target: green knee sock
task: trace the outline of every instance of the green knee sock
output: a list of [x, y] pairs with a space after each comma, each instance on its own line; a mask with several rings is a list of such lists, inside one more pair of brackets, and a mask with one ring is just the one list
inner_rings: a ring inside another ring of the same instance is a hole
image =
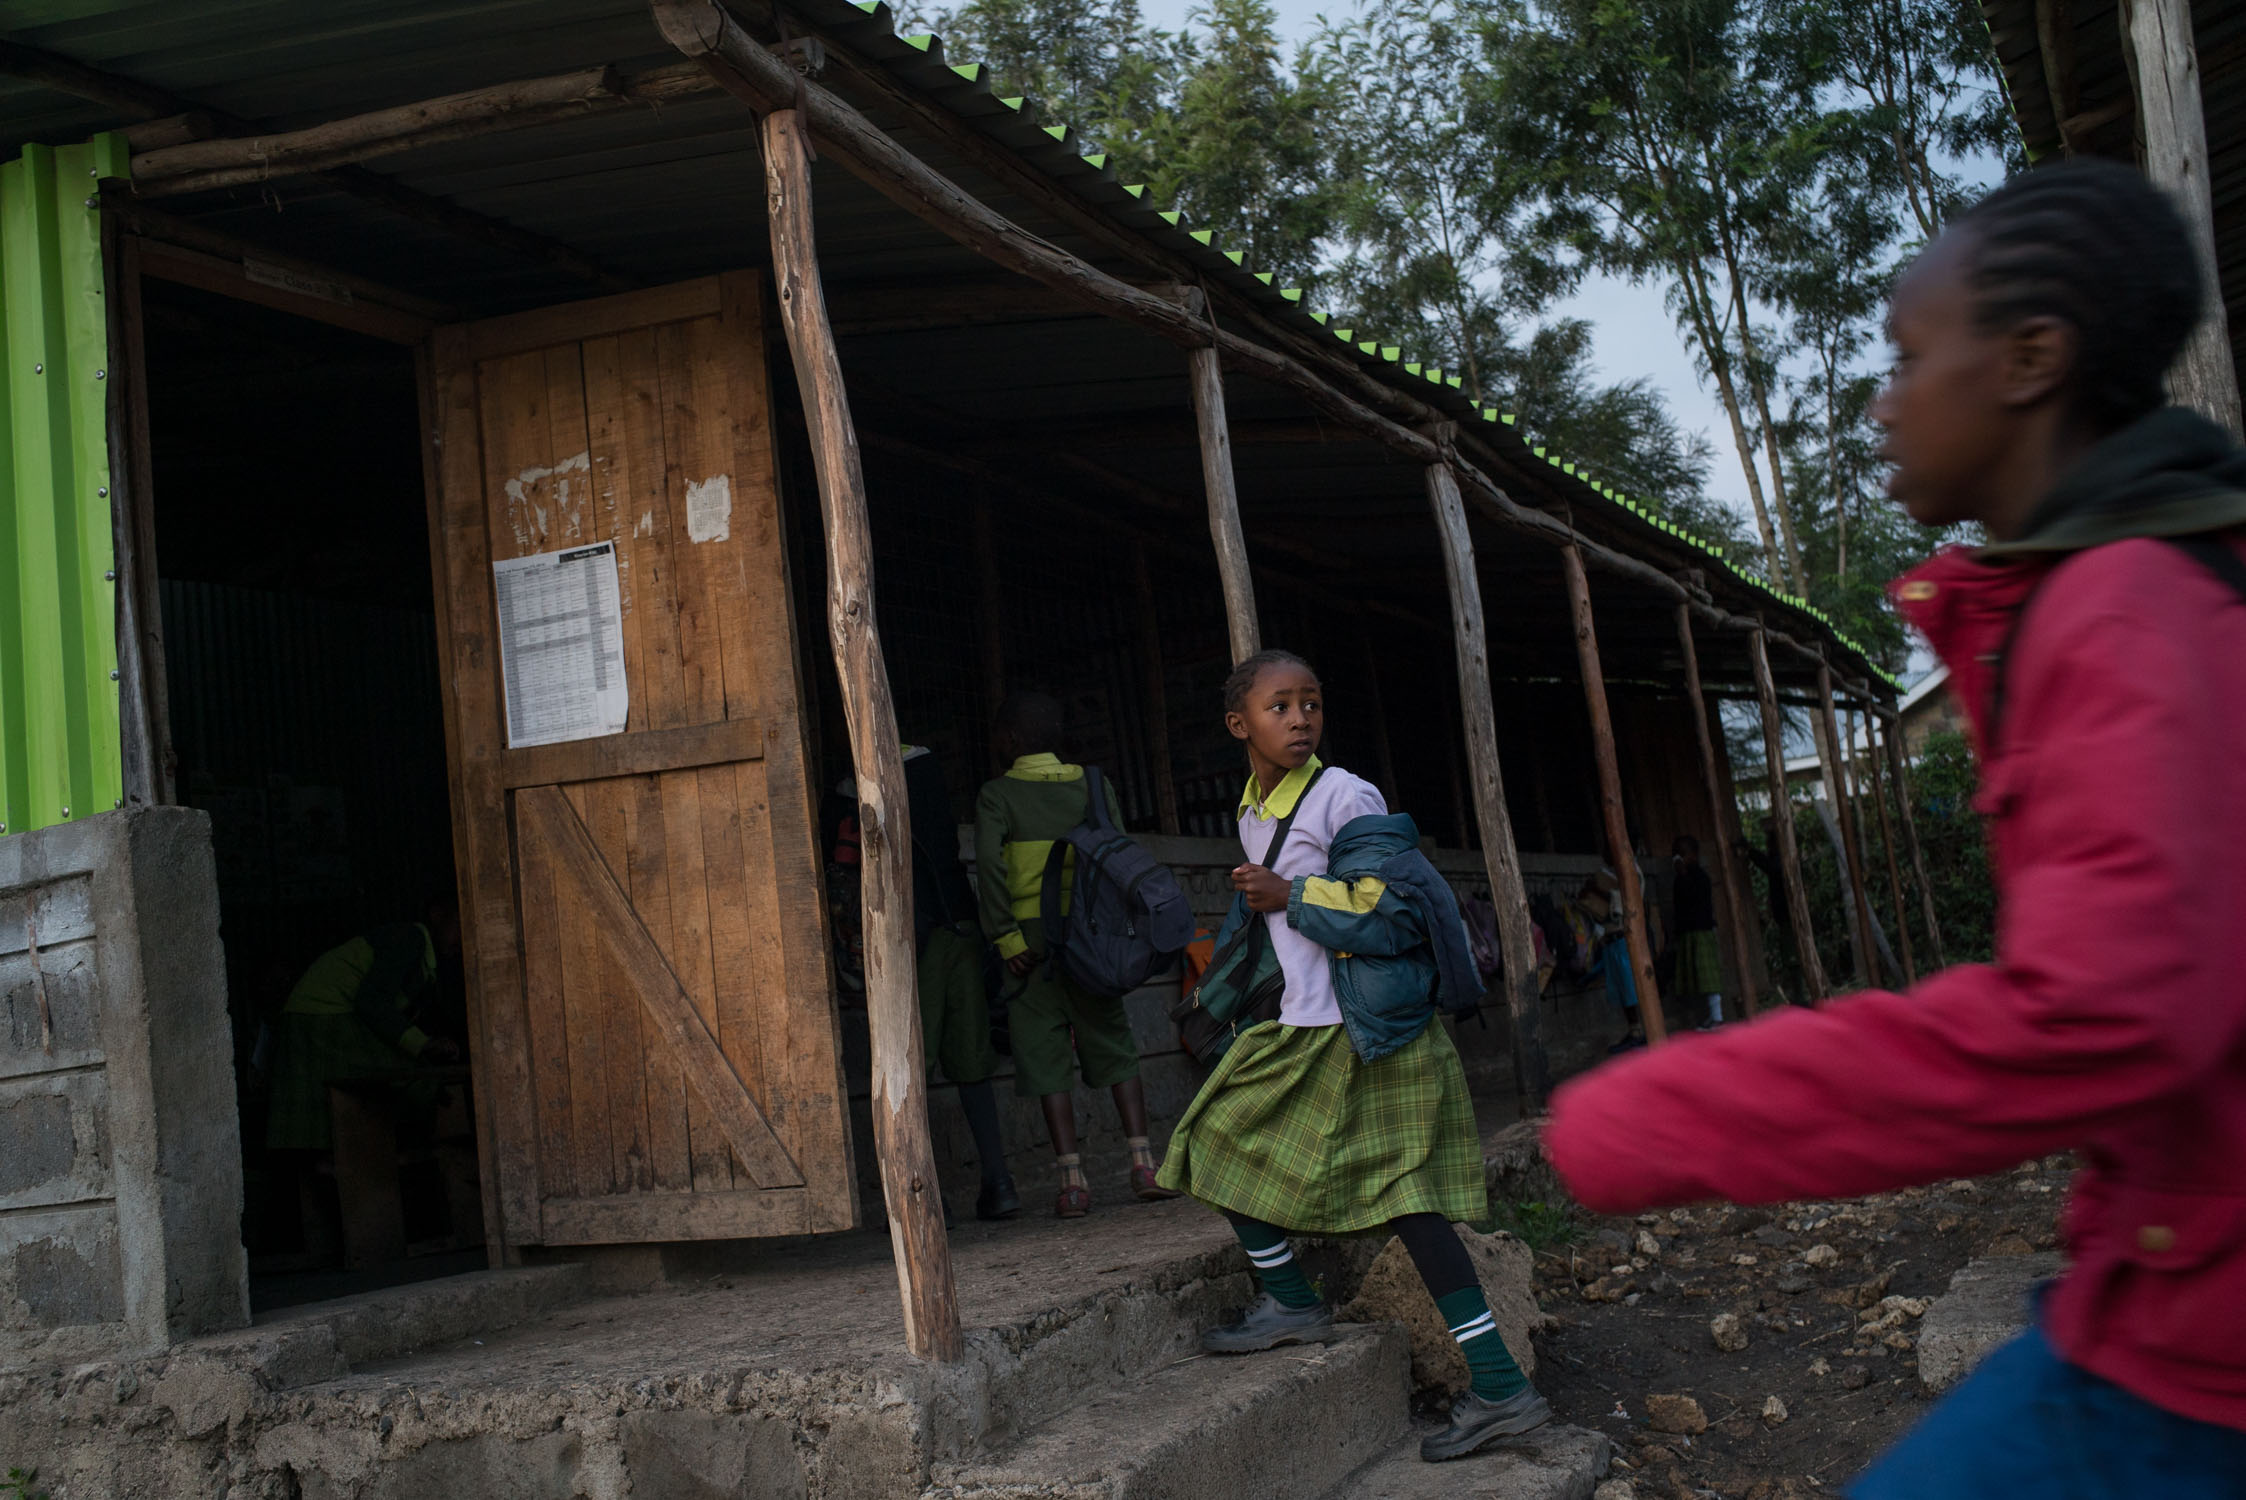
[[1477, 1396], [1489, 1401], [1503, 1401], [1528, 1388], [1529, 1382], [1505, 1346], [1480, 1286], [1465, 1287], [1436, 1299], [1439, 1311], [1464, 1356], [1472, 1374], [1472, 1389]]
[[1305, 1276], [1286, 1236], [1274, 1227], [1260, 1222], [1234, 1220], [1236, 1233], [1253, 1266], [1262, 1289], [1286, 1307], [1299, 1309], [1315, 1307], [1322, 1299]]

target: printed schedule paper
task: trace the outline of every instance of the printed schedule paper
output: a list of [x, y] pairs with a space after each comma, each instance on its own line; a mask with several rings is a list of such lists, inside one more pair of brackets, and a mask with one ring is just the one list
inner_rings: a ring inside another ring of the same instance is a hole
[[612, 541], [565, 550], [493, 562], [509, 747], [520, 748], [615, 734], [626, 729], [629, 697], [625, 675], [617, 562]]

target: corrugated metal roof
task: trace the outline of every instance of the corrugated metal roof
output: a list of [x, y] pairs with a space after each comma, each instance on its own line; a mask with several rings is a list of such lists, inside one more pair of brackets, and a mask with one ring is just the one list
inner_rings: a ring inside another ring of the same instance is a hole
[[108, 348], [95, 183], [125, 169], [122, 140], [105, 136], [88, 145], [56, 149], [34, 145], [0, 168], [0, 388], [6, 399], [0, 465], [0, 832], [22, 832], [115, 807], [122, 797], [106, 409]]
[[[11, 37], [282, 129], [455, 90], [605, 61], [625, 67], [675, 61], [637, 0], [329, 0], [313, 9], [285, 0], [28, 0], [11, 8]], [[1268, 316], [1477, 431], [1513, 468], [1492, 476], [1509, 485], [1527, 481], [1572, 505], [1579, 525], [1667, 567], [1697, 566], [1735, 609], [1769, 605], [1806, 617], [1871, 668], [1867, 655], [1814, 612], [1601, 480], [1591, 465], [1530, 447], [1509, 417], [1467, 399], [1452, 377], [1344, 317], [1310, 311], [1302, 293], [1257, 272], [1212, 229], [1187, 223], [1116, 173], [1067, 126], [995, 91], [986, 68], [951, 61], [938, 37], [898, 35], [888, 5], [847, 0], [799, 0], [791, 8], [803, 27], [824, 35], [999, 143], [1083, 201], [1200, 274], [1248, 298]], [[735, 101], [719, 96], [436, 147], [378, 164], [384, 175], [661, 281], [763, 259], [761, 172], [748, 117]], [[584, 295], [583, 284], [297, 180], [173, 203], [205, 223], [431, 292], [462, 307], [493, 311]], [[822, 262], [829, 280], [931, 280], [987, 270], [979, 260], [837, 171], [822, 168], [817, 191]], [[1097, 263], [1114, 264], [1113, 254], [1014, 194], [845, 79], [828, 79], [927, 160], [1027, 228]], [[117, 120], [100, 107], [0, 79], [0, 136], [81, 132]]]

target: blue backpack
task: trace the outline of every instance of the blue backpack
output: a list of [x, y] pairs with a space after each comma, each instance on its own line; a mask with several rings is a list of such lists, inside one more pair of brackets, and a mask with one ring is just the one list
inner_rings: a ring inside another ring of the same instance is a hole
[[[1088, 804], [1084, 821], [1053, 843], [1043, 879], [1040, 913], [1050, 959], [1064, 976], [1095, 995], [1119, 999], [1172, 965], [1194, 937], [1194, 919], [1186, 898], [1172, 871], [1115, 826], [1109, 816], [1106, 789], [1098, 767], [1084, 767]], [[1074, 850], [1074, 871], [1069, 911], [1061, 911], [1063, 863]]]

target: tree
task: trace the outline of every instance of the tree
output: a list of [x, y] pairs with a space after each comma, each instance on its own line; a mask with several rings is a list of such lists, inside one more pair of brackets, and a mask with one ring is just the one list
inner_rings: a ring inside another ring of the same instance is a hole
[[1533, 301], [1533, 294], [1512, 285], [1502, 233], [1514, 216], [1513, 206], [1485, 192], [1489, 163], [1466, 110], [1487, 47], [1500, 44], [1519, 10], [1507, 0], [1373, 0], [1355, 20], [1325, 21], [1315, 45], [1315, 64], [1331, 81], [1340, 253], [1335, 277], [1351, 298], [1361, 320], [1412, 340], [1420, 352], [1461, 375], [1467, 395], [1485, 400], [1493, 374], [1513, 361], [1506, 330], [1506, 310]]
[[[1604, 0], [1539, 0], [1517, 38], [1494, 63], [1479, 95], [1491, 159], [1507, 164], [1491, 191], [1531, 198], [1540, 206], [1531, 223], [1537, 244], [1573, 266], [1663, 281], [1681, 332], [1715, 385], [1729, 422], [1769, 572], [1798, 593], [1805, 588], [1770, 417], [1768, 394], [1776, 351], [1754, 336], [1748, 278], [1770, 228], [1812, 179], [1818, 153], [1813, 99], [1771, 87], [1756, 55], [1753, 8], [1743, 0], [1651, 0], [1627, 7]], [[1777, 507], [1768, 501], [1748, 420], [1750, 400], [1761, 418]]]

